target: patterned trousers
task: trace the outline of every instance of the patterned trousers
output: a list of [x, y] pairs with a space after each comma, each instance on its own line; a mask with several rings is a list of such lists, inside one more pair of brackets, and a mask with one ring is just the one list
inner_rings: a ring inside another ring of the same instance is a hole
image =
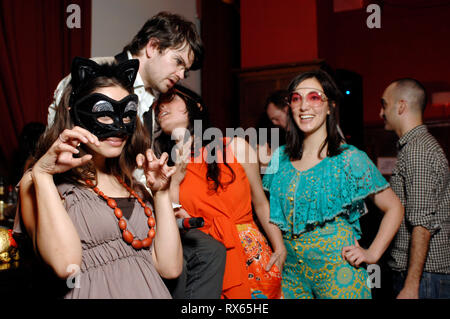
[[371, 299], [371, 291], [367, 284], [367, 270], [361, 267], [355, 268], [342, 259], [341, 252], [343, 247], [355, 244], [355, 236], [352, 228], [341, 216], [336, 218], [320, 227], [316, 227], [311, 231], [302, 234], [295, 238], [289, 233], [283, 233], [284, 240], [287, 250], [287, 257], [282, 276], [282, 288], [285, 299]]

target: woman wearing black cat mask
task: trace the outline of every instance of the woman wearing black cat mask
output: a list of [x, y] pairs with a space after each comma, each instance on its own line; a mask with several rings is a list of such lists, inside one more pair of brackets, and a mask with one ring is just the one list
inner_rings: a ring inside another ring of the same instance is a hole
[[[71, 84], [66, 90], [57, 111], [55, 122], [46, 132], [39, 142], [34, 165], [24, 176], [20, 183], [20, 214], [25, 230], [16, 223], [15, 232], [26, 232], [33, 241], [34, 248], [45, 263], [49, 265], [58, 277], [66, 280], [68, 290], [64, 298], [172, 298], [160, 277], [175, 278], [182, 272], [182, 248], [168, 192], [169, 181], [174, 169], [167, 166], [167, 153], [158, 158], [148, 147], [149, 137], [136, 115], [138, 100], [131, 90], [139, 67], [139, 60], [130, 60], [119, 64], [99, 65], [89, 59], [75, 58], [72, 65]], [[143, 168], [153, 196], [149, 194], [143, 185], [133, 179], [132, 173], [136, 167]]]

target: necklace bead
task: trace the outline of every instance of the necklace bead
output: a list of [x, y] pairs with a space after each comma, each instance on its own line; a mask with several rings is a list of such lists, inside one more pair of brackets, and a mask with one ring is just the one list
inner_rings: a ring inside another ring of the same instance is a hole
[[107, 201], [108, 206], [112, 208], [113, 209], [115, 209], [117, 206], [117, 204], [115, 200], [110, 198]]
[[147, 248], [151, 246], [154, 237], [156, 233], [154, 228], [156, 223], [154, 218], [152, 215], [152, 211], [139, 196], [136, 192], [129, 187], [119, 176], [115, 176], [119, 182], [119, 183], [125, 187], [132, 197], [136, 198], [139, 203], [144, 209], [145, 214], [148, 218], [148, 225], [150, 229], [146, 238], [142, 240], [135, 238], [133, 234], [127, 229], [127, 224], [123, 216], [123, 212], [117, 205], [115, 200], [106, 196], [97, 186], [93, 187], [95, 186], [91, 180], [85, 180], [86, 185], [92, 188], [94, 192], [103, 198], [106, 202], [108, 206], [114, 210], [114, 214], [118, 220], [118, 224], [119, 228], [122, 232], [123, 239], [127, 244], [131, 244], [133, 248], [138, 250], [142, 248]]
[[141, 241], [139, 240], [135, 240], [137, 239], [133, 240], [131, 244], [133, 248], [137, 249], [141, 249], [143, 246]]
[[131, 244], [134, 238], [133, 234], [129, 231], [126, 229], [124, 230], [123, 231], [123, 239], [129, 244]]
[[151, 239], [147, 237], [147, 239], [146, 237], [143, 241], [142, 239], [142, 244], [143, 248], [146, 248], [150, 246], [152, 242], [152, 239]]
[[155, 219], [153, 217], [149, 217], [148, 220], [148, 225], [151, 229], [152, 228], [155, 226]]
[[119, 227], [121, 230], [125, 230], [127, 225], [125, 220], [122, 218], [120, 218], [118, 223]]
[[115, 216], [119, 219], [123, 217], [123, 214], [120, 208], [116, 207], [114, 210], [114, 212]]

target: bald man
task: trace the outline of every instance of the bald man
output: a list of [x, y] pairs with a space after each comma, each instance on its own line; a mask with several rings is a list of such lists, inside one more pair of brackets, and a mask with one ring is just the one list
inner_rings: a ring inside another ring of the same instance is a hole
[[393, 282], [394, 294], [400, 299], [413, 299], [422, 298], [427, 299], [450, 298], [450, 237], [449, 230], [444, 226], [450, 215], [450, 179], [448, 162], [442, 149], [434, 137], [428, 132], [426, 127], [423, 123], [423, 114], [427, 103], [426, 92], [421, 83], [414, 79], [406, 78], [394, 81], [385, 89], [381, 101], [380, 117], [384, 119], [386, 130], [394, 131], [400, 139], [397, 144], [398, 150], [398, 158], [390, 180], [391, 187], [400, 199], [405, 209], [405, 217], [391, 247], [388, 264], [393, 271]]

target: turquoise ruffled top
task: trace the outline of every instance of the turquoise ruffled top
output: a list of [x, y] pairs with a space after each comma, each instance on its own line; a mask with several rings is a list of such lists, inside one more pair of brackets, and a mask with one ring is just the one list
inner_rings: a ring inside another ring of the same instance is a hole
[[270, 220], [279, 227], [282, 231], [298, 235], [334, 219], [337, 215], [345, 218], [354, 229], [356, 238], [359, 239], [361, 234], [359, 219], [366, 211], [364, 200], [368, 195], [376, 193], [388, 187], [388, 183], [378, 170], [366, 153], [351, 145], [345, 144], [341, 146], [344, 152], [336, 156], [327, 157], [313, 167], [305, 171], [299, 171], [293, 166], [285, 152], [285, 146], [279, 147], [274, 153], [263, 178], [263, 185], [270, 193]]

